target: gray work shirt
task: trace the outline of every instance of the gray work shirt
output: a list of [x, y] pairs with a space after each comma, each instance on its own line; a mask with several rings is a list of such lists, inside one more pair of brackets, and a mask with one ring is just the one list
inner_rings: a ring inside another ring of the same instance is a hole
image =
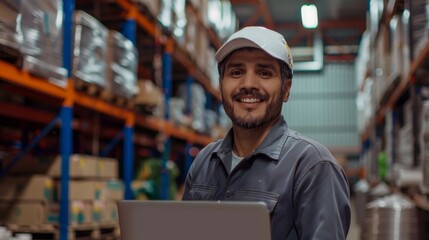
[[289, 129], [286, 122], [283, 118], [273, 127], [267, 137], [255, 151], [244, 159], [230, 172], [232, 153], [232, 129], [225, 138], [214, 142], [203, 148], [194, 161], [186, 179], [183, 200], [213, 200], [236, 201], [262, 201], [266, 203], [270, 211], [272, 240], [305, 240], [309, 239], [328, 240], [345, 240], [350, 226], [350, 218], [349, 189], [347, 177], [339, 164], [324, 146]]

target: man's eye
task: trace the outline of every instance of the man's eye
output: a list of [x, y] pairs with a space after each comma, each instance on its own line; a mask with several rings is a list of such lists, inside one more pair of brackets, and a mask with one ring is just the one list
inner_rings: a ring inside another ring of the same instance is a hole
[[272, 73], [268, 71], [260, 71], [258, 75], [262, 78], [268, 78], [272, 77]]
[[238, 70], [234, 70], [230, 71], [230, 76], [233, 77], [240, 77], [242, 75], [242, 71]]

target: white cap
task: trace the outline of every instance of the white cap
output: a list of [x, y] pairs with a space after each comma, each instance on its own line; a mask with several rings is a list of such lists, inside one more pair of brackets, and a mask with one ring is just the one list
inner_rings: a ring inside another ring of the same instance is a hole
[[268, 29], [264, 27], [256, 26], [250, 26], [242, 29], [238, 31], [231, 35], [227, 41], [223, 44], [217, 52], [215, 56], [216, 60], [220, 62], [233, 51], [242, 48], [249, 47], [258, 48], [264, 51], [268, 54], [275, 58], [285, 62], [289, 67], [292, 72], [293, 70], [293, 61], [290, 49], [286, 41], [282, 35], [272, 30]]

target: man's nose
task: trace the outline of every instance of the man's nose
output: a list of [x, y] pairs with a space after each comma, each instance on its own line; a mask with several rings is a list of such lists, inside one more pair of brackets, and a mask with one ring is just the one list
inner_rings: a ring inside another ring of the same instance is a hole
[[249, 72], [245, 72], [247, 73], [243, 76], [242, 81], [241, 87], [244, 88], [250, 89], [255, 88], [257, 88], [258, 84], [258, 79], [256, 74]]

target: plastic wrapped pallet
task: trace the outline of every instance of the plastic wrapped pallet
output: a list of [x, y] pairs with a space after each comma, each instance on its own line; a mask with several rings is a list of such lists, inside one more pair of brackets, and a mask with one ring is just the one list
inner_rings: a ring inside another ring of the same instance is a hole
[[17, 50], [22, 42], [22, 33], [18, 27], [19, 13], [20, 5], [21, 1], [5, 0], [0, 2], [0, 45], [3, 45], [11, 47]]
[[126, 38], [120, 33], [116, 31], [109, 31], [109, 36], [107, 56], [107, 61], [106, 74], [107, 84], [106, 88], [113, 94], [129, 99], [133, 98], [138, 93], [137, 78], [138, 53], [136, 48], [132, 42]]
[[74, 31], [74, 40], [73, 63], [73, 69], [72, 73], [73, 77], [82, 81], [102, 87], [106, 87], [106, 81], [107, 49], [108, 29], [96, 19], [87, 13], [79, 10], [74, 12], [74, 22], [75, 26]]
[[21, 17], [19, 25], [23, 35], [23, 41], [21, 47], [21, 51], [24, 55], [24, 68], [33, 74], [47, 79], [61, 86], [65, 86], [66, 82], [67, 72], [63, 67], [63, 56], [62, 52], [63, 40], [63, 31], [62, 27], [63, 21], [62, 0], [22, 0], [20, 9]]

